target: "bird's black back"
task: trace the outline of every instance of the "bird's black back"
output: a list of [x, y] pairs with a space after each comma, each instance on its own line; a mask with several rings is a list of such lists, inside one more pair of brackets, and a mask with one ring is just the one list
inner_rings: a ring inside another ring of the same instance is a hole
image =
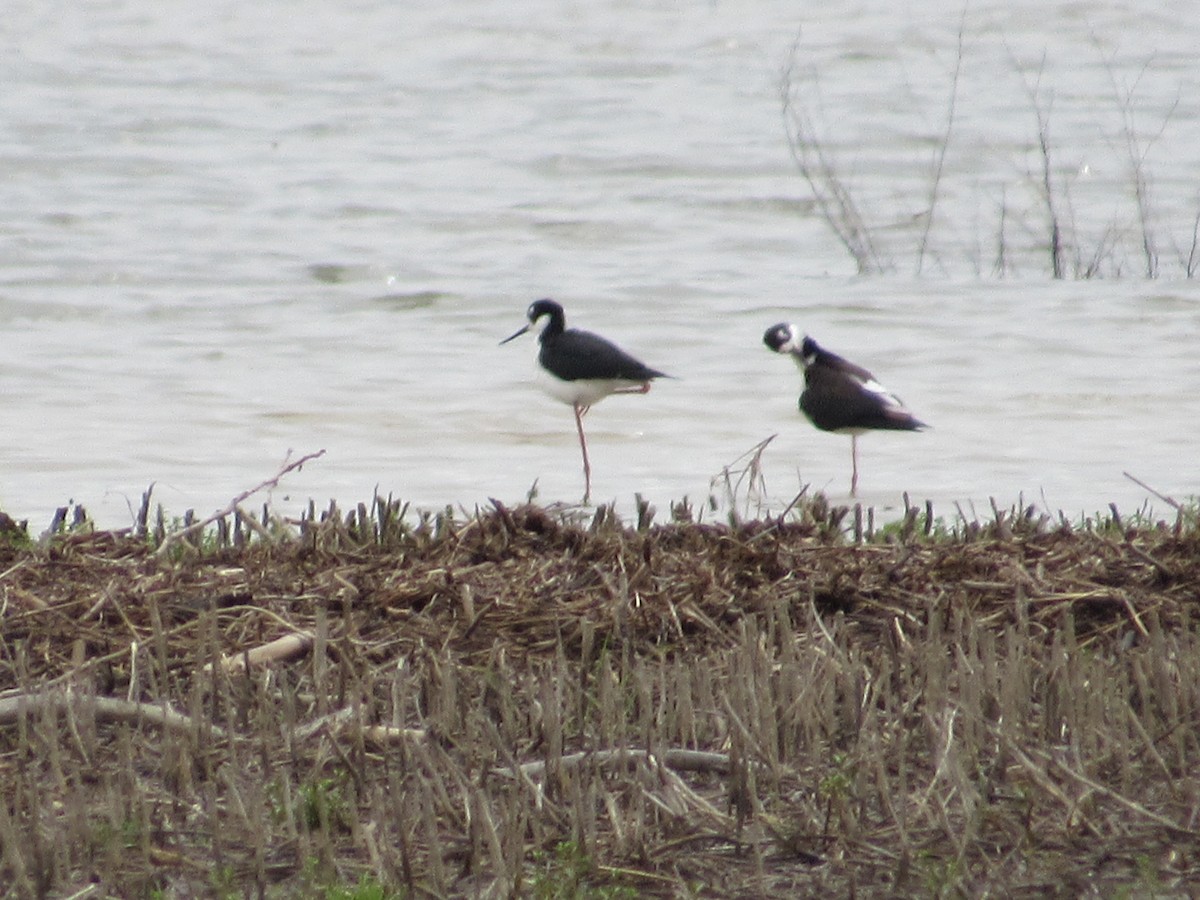
[[837, 354], [820, 347], [814, 339], [805, 336], [802, 346], [801, 353], [803, 357], [816, 357], [813, 366], [837, 371], [862, 382], [875, 381], [874, 375], [864, 368]]
[[542, 366], [558, 378], [567, 381], [594, 379], [599, 380], [618, 379], [636, 382], [645, 382], [667, 375], [647, 366], [606, 339], [590, 332], [576, 329], [567, 329], [556, 334], [543, 336], [539, 359]]
[[830, 431], [857, 429], [918, 430], [928, 426], [919, 420], [892, 395], [869, 389], [863, 384], [875, 381], [868, 371], [833, 354], [824, 351], [805, 371], [806, 387], [799, 401], [799, 407], [818, 429]]

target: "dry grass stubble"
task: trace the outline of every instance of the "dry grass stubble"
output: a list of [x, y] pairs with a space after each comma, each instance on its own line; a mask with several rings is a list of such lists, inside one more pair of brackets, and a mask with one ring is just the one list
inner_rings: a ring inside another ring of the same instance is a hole
[[307, 524], [293, 540], [161, 557], [144, 541], [107, 534], [69, 536], [40, 549], [0, 552], [3, 627], [0, 711], [0, 881], [9, 897], [70, 896], [95, 884], [101, 896], [332, 896], [335, 889], [370, 882], [397, 896], [799, 896], [1183, 894], [1200, 873], [1197, 814], [1200, 809], [1200, 649], [1193, 613], [1200, 591], [1200, 543], [1194, 525], [1073, 531], [1018, 517], [934, 539], [908, 528], [893, 542], [847, 543], [818, 497], [788, 519], [723, 526], [683, 522], [634, 530], [602, 514], [587, 528], [531, 506], [401, 528], [384, 513]]

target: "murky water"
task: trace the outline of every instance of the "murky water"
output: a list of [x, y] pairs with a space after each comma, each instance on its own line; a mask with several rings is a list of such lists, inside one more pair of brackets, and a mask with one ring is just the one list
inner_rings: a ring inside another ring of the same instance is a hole
[[[785, 318], [872, 370], [934, 428], [925, 434], [871, 435], [860, 441], [862, 500], [893, 508], [904, 491], [946, 513], [1024, 499], [1073, 516], [1117, 503], [1130, 512], [1148, 497], [1124, 471], [1179, 499], [1200, 492], [1195, 446], [1200, 435], [1200, 288], [1187, 275], [1200, 196], [1200, 97], [1193, 4], [972, 3], [963, 23], [940, 3], [829, 2], [801, 14], [788, 2], [234, 3], [193, 7], [136, 0], [75, 4], [13, 1], [3, 24], [0, 60], [0, 507], [43, 528], [56, 506], [75, 499], [107, 527], [126, 524], [148, 484], [169, 511], [208, 513], [274, 473], [289, 453], [327, 452], [268, 495], [277, 510], [365, 500], [377, 489], [428, 507], [520, 500], [536, 481], [542, 500], [578, 500], [583, 484], [571, 413], [532, 387], [534, 338], [499, 347], [536, 296], [559, 298], [571, 323], [603, 333], [676, 378], [647, 395], [607, 399], [588, 416], [595, 500], [706, 498], [711, 479], [763, 438], [778, 434], [763, 456], [769, 503], [779, 509], [805, 483], [843, 500], [849, 483], [849, 439], [815, 432], [796, 412], [800, 373], [760, 344], [764, 328]], [[779, 83], [790, 68], [793, 107], [862, 214], [881, 274], [862, 275], [823, 217], [789, 150]], [[1066, 280], [1052, 281], [1038, 114], [1042, 113]], [[1145, 217], [1138, 213], [1134, 159], [1142, 159]], [[950, 137], [935, 193], [933, 173], [950, 122]]]

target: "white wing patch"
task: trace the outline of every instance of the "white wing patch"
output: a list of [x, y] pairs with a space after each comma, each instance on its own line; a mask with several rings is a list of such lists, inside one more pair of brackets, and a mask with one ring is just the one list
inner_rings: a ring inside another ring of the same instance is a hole
[[906, 409], [904, 403], [884, 386], [873, 378], [860, 381], [862, 389], [876, 395], [882, 402], [891, 407], [902, 410]]

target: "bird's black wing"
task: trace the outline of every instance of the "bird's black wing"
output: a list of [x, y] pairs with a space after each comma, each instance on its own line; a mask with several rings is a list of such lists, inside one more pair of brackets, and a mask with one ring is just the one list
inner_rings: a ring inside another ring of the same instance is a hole
[[813, 340], [812, 344], [816, 351], [815, 366], [822, 367], [836, 370], [863, 384], [873, 383], [879, 385], [872, 373], [839, 355], [819, 347]]
[[541, 364], [561, 379], [568, 381], [591, 379], [618, 379], [636, 382], [645, 382], [657, 377], [666, 377], [665, 374], [647, 366], [606, 339], [590, 332], [570, 328], [543, 346], [540, 355]]
[[899, 399], [880, 384], [866, 370], [835, 356], [841, 366], [811, 365], [806, 372], [806, 388], [800, 399], [800, 408], [818, 428], [830, 431], [861, 429], [917, 430], [927, 427], [910, 412]]

